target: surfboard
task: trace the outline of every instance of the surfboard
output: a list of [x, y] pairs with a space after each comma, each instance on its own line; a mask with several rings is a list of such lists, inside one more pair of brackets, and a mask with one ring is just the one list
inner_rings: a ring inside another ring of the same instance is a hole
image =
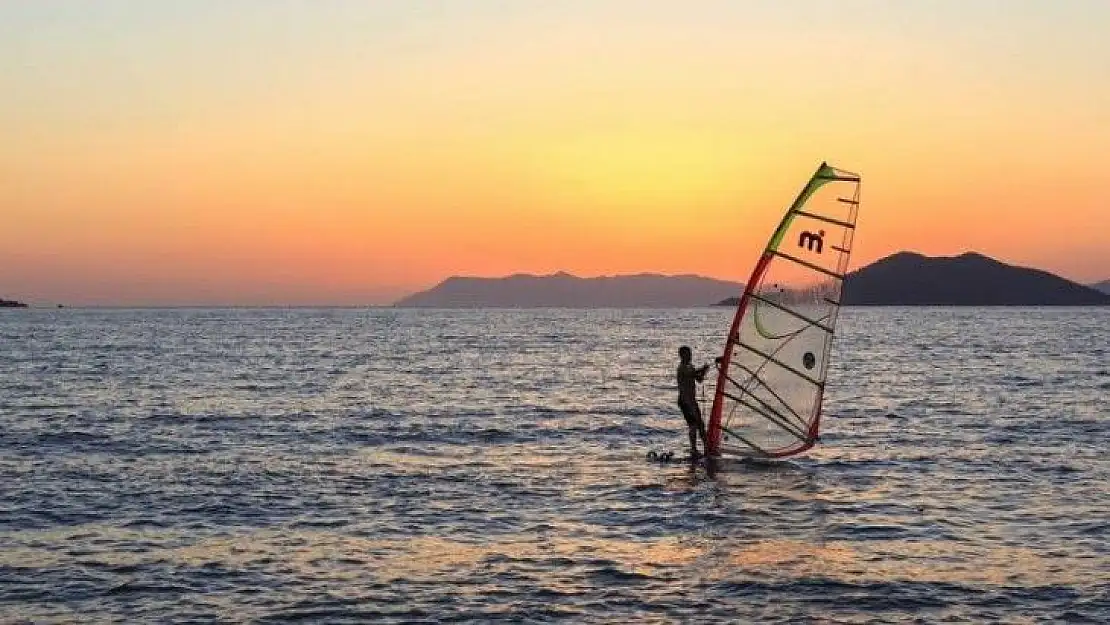
[[702, 463], [706, 461], [706, 456], [701, 456], [694, 458], [688, 455], [681, 455], [671, 451], [662, 452], [652, 451], [647, 452], [647, 461], [662, 464], [679, 464]]

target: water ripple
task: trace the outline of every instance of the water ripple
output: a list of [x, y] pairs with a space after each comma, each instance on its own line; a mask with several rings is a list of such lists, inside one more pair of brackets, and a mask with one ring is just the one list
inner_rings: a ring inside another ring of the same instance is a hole
[[0, 621], [255, 622], [768, 622], [1107, 622], [1110, 618], [1110, 541], [1105, 360], [1110, 311], [1092, 309], [845, 309], [829, 384], [823, 442], [803, 459], [777, 463], [729, 463], [718, 473], [644, 461], [649, 449], [681, 449], [685, 436], [672, 399], [673, 354], [685, 342], [703, 359], [717, 351], [730, 311], [103, 310], [13, 311], [0, 315], [0, 334], [9, 348], [0, 376]]

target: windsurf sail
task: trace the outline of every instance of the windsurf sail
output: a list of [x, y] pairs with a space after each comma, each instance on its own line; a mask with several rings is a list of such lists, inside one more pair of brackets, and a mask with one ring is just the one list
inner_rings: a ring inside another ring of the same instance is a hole
[[707, 433], [711, 454], [769, 457], [786, 457], [809, 449], [818, 440], [822, 402], [845, 273], [848, 266], [859, 204], [860, 176], [822, 163], [787, 211], [756, 264], [738, 304], [722, 356], [718, 360], [718, 374]]

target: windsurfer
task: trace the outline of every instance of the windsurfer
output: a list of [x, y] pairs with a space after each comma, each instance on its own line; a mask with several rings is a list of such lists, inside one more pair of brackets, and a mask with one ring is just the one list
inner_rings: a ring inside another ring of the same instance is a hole
[[699, 455], [696, 442], [700, 434], [704, 449], [708, 454], [708, 437], [696, 395], [696, 383], [702, 382], [709, 368], [709, 364], [696, 368], [692, 364], [692, 350], [687, 346], [682, 346], [679, 350], [680, 363], [677, 369], [677, 380], [679, 391], [678, 404], [687, 423], [691, 451], [690, 455], [692, 459], [697, 459]]

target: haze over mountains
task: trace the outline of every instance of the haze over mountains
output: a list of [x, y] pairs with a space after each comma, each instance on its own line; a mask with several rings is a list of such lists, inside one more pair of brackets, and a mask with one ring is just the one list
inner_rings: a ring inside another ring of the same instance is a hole
[[[1110, 305], [1110, 295], [1041, 270], [1014, 266], [971, 252], [952, 257], [929, 257], [911, 252], [898, 252], [847, 275], [843, 300], [846, 305], [956, 305], [981, 306]], [[519, 274], [501, 278], [451, 277], [432, 288], [401, 299], [394, 306], [447, 308], [614, 307], [666, 308], [734, 303], [743, 289], [743, 284], [691, 275], [668, 276], [652, 274], [583, 278], [560, 272], [549, 276]]]
[[1090, 285], [1090, 287], [1095, 289], [1107, 294], [1110, 294], [1110, 279]]
[[543, 307], [641, 307], [645, 308], [697, 306], [718, 301], [743, 290], [743, 284], [691, 275], [668, 276], [651, 274], [582, 278], [561, 272], [550, 276], [520, 274], [499, 278], [450, 277], [431, 289], [403, 298], [394, 305], [402, 307], [431, 307], [454, 308], [497, 307], [518, 308]]

